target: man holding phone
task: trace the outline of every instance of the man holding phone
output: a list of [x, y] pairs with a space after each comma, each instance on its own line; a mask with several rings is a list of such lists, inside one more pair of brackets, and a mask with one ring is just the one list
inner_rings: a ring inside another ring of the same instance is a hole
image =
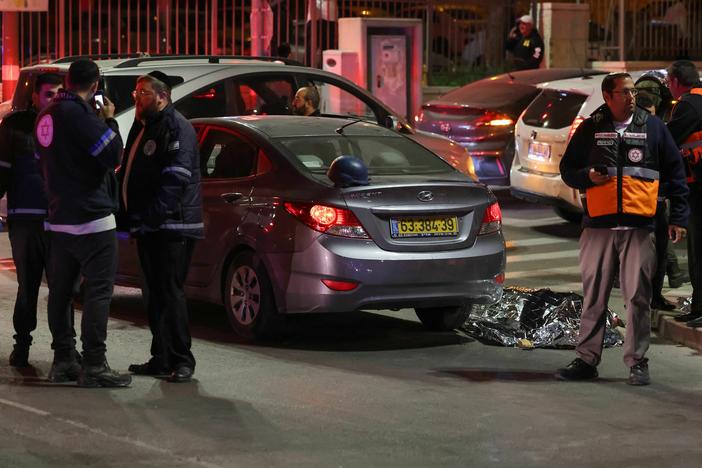
[[580, 240], [580, 262], [584, 293], [583, 310], [575, 359], [566, 367], [558, 370], [556, 377], [562, 380], [586, 380], [598, 377], [597, 366], [601, 359], [608, 303], [615, 273], [619, 271], [620, 283], [627, 314], [627, 323], [624, 350], [624, 361], [629, 370], [629, 385], [646, 385], [650, 383], [648, 360], [645, 355], [650, 343], [650, 308], [653, 276], [657, 265], [653, 230], [660, 185], [666, 185], [666, 194], [671, 202], [668, 236], [675, 243], [685, 236], [688, 215], [687, 190], [682, 159], [672, 137], [662, 120], [635, 106], [637, 90], [630, 75], [623, 73], [614, 73], [606, 76], [602, 83], [602, 92], [605, 103], [580, 125], [571, 139], [560, 165], [561, 178], [569, 186], [584, 191], [583, 231]]

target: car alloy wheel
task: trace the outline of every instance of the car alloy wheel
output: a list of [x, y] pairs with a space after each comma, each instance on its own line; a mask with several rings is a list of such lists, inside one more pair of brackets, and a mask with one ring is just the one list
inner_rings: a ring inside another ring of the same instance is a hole
[[234, 273], [233, 280], [231, 284], [230, 292], [232, 308], [231, 312], [235, 317], [238, 322], [244, 325], [250, 325], [255, 319], [260, 311], [261, 303], [261, 290], [258, 276], [252, 268], [246, 265], [241, 265]]
[[282, 331], [282, 319], [278, 313], [276, 308], [272, 285], [262, 260], [255, 252], [246, 250], [240, 253], [232, 260], [228, 267], [222, 292], [226, 311], [231, 326], [238, 335], [248, 338], [256, 339], [276, 337]]

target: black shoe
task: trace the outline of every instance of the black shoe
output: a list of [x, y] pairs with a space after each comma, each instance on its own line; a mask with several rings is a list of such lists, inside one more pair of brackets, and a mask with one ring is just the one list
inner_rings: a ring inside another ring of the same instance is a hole
[[685, 283], [689, 283], [690, 279], [689, 274], [683, 270], [678, 269], [676, 273], [670, 274], [668, 276], [668, 283], [670, 288], [677, 288], [681, 287]]
[[126, 387], [130, 385], [132, 379], [129, 374], [121, 374], [111, 369], [106, 361], [99, 365], [92, 365], [84, 364], [81, 370], [78, 379], [78, 386], [91, 388], [102, 387]]
[[63, 383], [77, 380], [81, 371], [80, 364], [74, 360], [62, 361], [55, 361], [52, 364], [48, 377], [48, 380], [53, 383]]
[[650, 385], [650, 377], [648, 367], [648, 359], [644, 358], [644, 359], [635, 365], [630, 368], [630, 372], [627, 384], [637, 386]]
[[677, 308], [676, 304], [668, 300], [662, 296], [654, 297], [651, 302], [651, 308], [653, 309], [667, 311], [672, 311]]
[[177, 383], [181, 383], [190, 382], [192, 378], [194, 372], [192, 368], [185, 366], [181, 366], [174, 370], [168, 379], [169, 382]]
[[702, 317], [699, 317], [697, 318], [686, 322], [686, 326], [694, 328], [701, 327], [702, 327]]
[[598, 372], [596, 367], [588, 364], [580, 358], [576, 358], [565, 368], [558, 369], [555, 377], [559, 380], [570, 381], [594, 379], [598, 377]]
[[154, 364], [152, 360], [142, 364], [132, 364], [128, 367], [128, 371], [136, 375], [152, 376], [161, 377], [169, 376], [171, 373], [169, 369], [164, 367], [160, 367]]
[[16, 344], [9, 358], [9, 362], [10, 366], [17, 368], [25, 368], [30, 367], [28, 360], [29, 349], [25, 347], [18, 347]]
[[678, 322], [688, 322], [695, 319], [702, 317], [702, 314], [689, 312], [691, 313], [688, 313], [684, 314], [674, 317], [674, 320]]

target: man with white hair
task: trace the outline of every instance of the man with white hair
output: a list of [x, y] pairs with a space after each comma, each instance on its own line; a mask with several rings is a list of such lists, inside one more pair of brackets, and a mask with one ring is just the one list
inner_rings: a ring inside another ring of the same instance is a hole
[[524, 15], [517, 20], [517, 24], [510, 32], [505, 47], [512, 55], [512, 70], [538, 69], [543, 59], [544, 49], [543, 40], [534, 26], [534, 19], [529, 15]]

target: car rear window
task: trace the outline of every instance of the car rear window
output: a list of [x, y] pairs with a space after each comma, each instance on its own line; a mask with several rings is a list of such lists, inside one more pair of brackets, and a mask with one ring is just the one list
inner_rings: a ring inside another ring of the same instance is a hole
[[343, 155], [350, 155], [363, 160], [368, 167], [369, 175], [392, 175], [452, 173], [456, 171], [436, 155], [415, 142], [403, 137], [353, 136], [326, 136], [281, 138], [277, 139], [296, 157], [296, 165], [313, 174], [325, 175], [334, 158]]
[[588, 96], [578, 93], [545, 89], [527, 108], [524, 114], [523, 119], [524, 123], [531, 126], [542, 128], [558, 129], [570, 126], [580, 110]]
[[539, 91], [535, 85], [512, 82], [494, 82], [481, 80], [481, 81], [470, 84], [445, 95], [440, 98], [441, 101], [452, 101], [475, 108], [496, 110], [518, 115], [532, 100], [537, 95]]

